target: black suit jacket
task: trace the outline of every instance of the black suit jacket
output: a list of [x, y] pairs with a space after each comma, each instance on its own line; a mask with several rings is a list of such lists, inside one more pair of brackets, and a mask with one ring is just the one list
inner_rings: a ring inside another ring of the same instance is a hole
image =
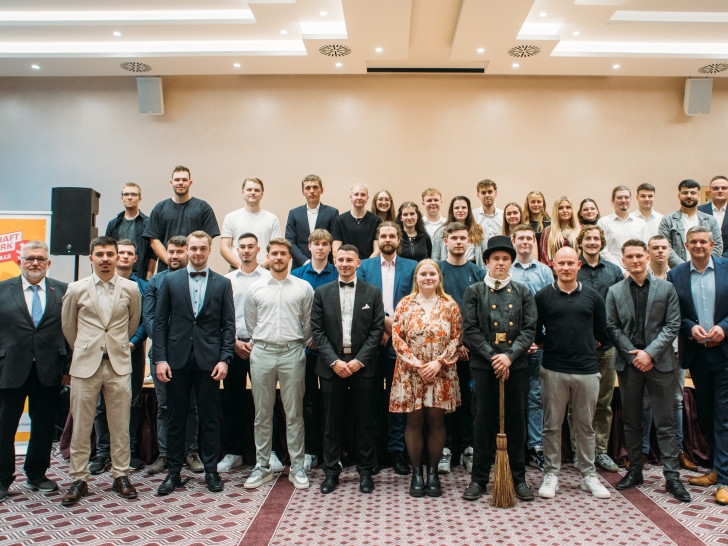
[[[307, 211], [307, 204], [290, 210], [286, 224], [285, 237], [292, 245], [291, 253], [293, 258], [293, 269], [301, 266], [312, 257], [308, 246], [308, 238], [310, 234]], [[334, 220], [339, 214], [338, 209], [321, 203], [315, 226], [315, 229], [325, 229], [331, 233]]]
[[365, 366], [358, 372], [370, 378], [376, 373], [377, 351], [380, 344], [384, 326], [384, 313], [381, 292], [377, 287], [358, 279], [355, 290], [351, 337], [352, 355], [344, 355], [342, 350], [343, 344], [342, 322], [338, 280], [321, 286], [315, 291], [311, 314], [311, 322], [313, 337], [318, 350], [318, 358], [315, 372], [324, 379], [330, 379], [335, 375], [330, 365], [338, 359], [348, 361], [355, 358]]
[[[723, 250], [722, 257], [728, 258], [728, 213], [724, 217], [722, 225], [720, 226], [722, 238], [723, 246]], [[712, 216], [713, 214], [712, 204], [709, 202], [704, 204], [697, 207], [698, 210]]]
[[36, 328], [28, 310], [23, 292], [21, 276], [0, 282], [0, 362], [0, 388], [20, 388], [28, 378], [35, 358], [37, 374], [41, 384], [45, 386], [60, 385], [63, 374], [70, 362], [70, 351], [61, 328], [61, 319], [62, 299], [68, 284], [46, 277], [46, 304], [43, 316]]
[[180, 369], [185, 366], [193, 349], [197, 364], [202, 370], [211, 370], [221, 361], [229, 363], [232, 359], [235, 340], [235, 314], [231, 282], [226, 278], [210, 270], [208, 276], [204, 300], [197, 317], [194, 316], [189, 291], [188, 269], [184, 268], [167, 274], [159, 289], [154, 323], [153, 350], [154, 362], [167, 362], [171, 369]]

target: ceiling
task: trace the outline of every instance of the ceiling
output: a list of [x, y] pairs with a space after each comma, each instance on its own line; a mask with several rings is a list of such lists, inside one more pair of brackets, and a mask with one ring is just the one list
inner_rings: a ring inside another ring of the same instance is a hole
[[[26, 0], [3, 0], [0, 9], [0, 76], [102, 76], [130, 74], [119, 65], [125, 62], [148, 65], [147, 75], [253, 74], [360, 74], [377, 71], [455, 71], [504, 75], [728, 76], [728, 1], [720, 0], [252, 0], [38, 0], [31, 3]], [[508, 52], [513, 49], [532, 56], [516, 57]]]

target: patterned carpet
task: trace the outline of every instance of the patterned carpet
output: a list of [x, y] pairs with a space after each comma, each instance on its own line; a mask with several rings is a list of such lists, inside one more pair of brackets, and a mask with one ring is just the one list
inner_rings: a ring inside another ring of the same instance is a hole
[[[563, 465], [557, 497], [549, 500], [540, 499], [508, 509], [491, 508], [487, 495], [473, 504], [459, 498], [469, 479], [461, 466], [442, 478], [443, 497], [412, 499], [407, 493], [410, 478], [397, 475], [389, 468], [375, 477], [376, 491], [368, 496], [358, 492], [358, 478], [353, 467], [346, 468], [337, 491], [324, 497], [317, 489], [324, 476], [320, 470], [311, 471], [311, 489], [296, 492], [285, 475], [257, 490], [245, 490], [241, 484], [251, 468], [224, 474], [225, 491], [218, 494], [207, 493], [202, 476], [186, 472], [193, 480], [169, 497], [158, 497], [155, 491], [164, 476], [131, 475], [139, 494], [138, 500], [122, 500], [111, 491], [110, 473], [91, 477], [89, 496], [72, 508], [61, 507], [60, 500], [69, 483], [67, 462], [56, 453], [49, 476], [61, 482], [61, 491], [52, 494], [34, 493], [23, 487], [22, 458], [18, 458], [19, 478], [11, 488], [9, 498], [0, 505], [0, 545], [119, 545], [215, 544], [222, 545], [302, 545], [319, 544], [436, 545], [517, 544], [521, 546], [550, 544], [591, 545], [669, 545], [728, 544], [728, 509], [714, 503], [714, 488], [689, 487], [694, 502], [684, 505], [665, 494], [660, 467], [645, 467], [645, 486], [621, 494], [610, 487], [612, 499], [598, 500], [580, 490], [578, 473], [568, 464]], [[543, 474], [529, 467], [527, 478], [534, 491], [540, 485]], [[616, 483], [620, 475], [602, 473], [603, 483]]]

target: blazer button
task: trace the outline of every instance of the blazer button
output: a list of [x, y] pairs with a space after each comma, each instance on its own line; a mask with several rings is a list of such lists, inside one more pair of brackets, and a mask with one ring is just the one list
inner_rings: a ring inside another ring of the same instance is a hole
[[494, 326], [497, 327], [498, 326], [498, 322], [496, 322], [498, 321], [494, 322]]
[[193, 341], [193, 337], [190, 337], [190, 341]]

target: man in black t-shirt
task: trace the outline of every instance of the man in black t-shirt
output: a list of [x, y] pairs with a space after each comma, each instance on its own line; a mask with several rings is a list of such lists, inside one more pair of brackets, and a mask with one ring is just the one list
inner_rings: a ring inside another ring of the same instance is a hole
[[351, 244], [357, 247], [359, 255], [362, 260], [379, 254], [376, 232], [381, 220], [379, 216], [365, 210], [369, 198], [367, 185], [359, 184], [352, 187], [350, 193], [350, 198], [352, 205], [352, 210], [339, 215], [334, 221], [332, 228], [333, 243], [332, 248], [334, 256], [340, 247], [344, 244]]
[[121, 191], [122, 202], [125, 210], [121, 212], [108, 223], [105, 235], [112, 237], [118, 241], [124, 239], [132, 240], [136, 246], [138, 259], [133, 266], [132, 273], [143, 280], [150, 278], [154, 271], [156, 264], [156, 256], [151, 249], [148, 239], [143, 236], [148, 222], [148, 217], [139, 211], [139, 203], [142, 198], [141, 189], [136, 183], [130, 182], [123, 185]]
[[167, 270], [167, 259], [166, 243], [171, 237], [179, 235], [186, 236], [195, 231], [203, 231], [213, 237], [221, 235], [214, 212], [208, 203], [200, 199], [192, 197], [189, 192], [192, 181], [189, 169], [183, 166], [178, 166], [173, 169], [170, 184], [175, 192], [171, 198], [157, 203], [151, 212], [147, 226], [144, 232], [144, 237], [149, 239], [151, 248], [159, 259], [158, 271]]

